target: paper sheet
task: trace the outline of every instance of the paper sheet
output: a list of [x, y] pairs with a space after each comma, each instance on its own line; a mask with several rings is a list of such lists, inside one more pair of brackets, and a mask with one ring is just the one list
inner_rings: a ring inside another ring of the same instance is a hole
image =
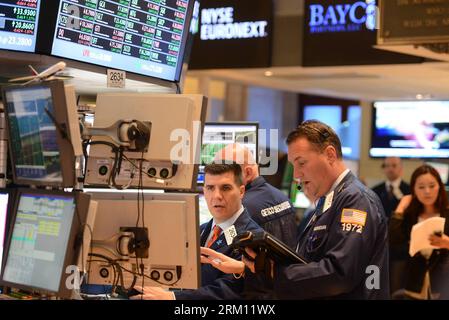
[[430, 235], [434, 234], [434, 232], [444, 232], [445, 218], [438, 217], [434, 217], [425, 220], [416, 224], [412, 227], [410, 243], [409, 252], [410, 256], [414, 256], [418, 252], [424, 249], [433, 249], [438, 248], [431, 245], [429, 239], [428, 239]]

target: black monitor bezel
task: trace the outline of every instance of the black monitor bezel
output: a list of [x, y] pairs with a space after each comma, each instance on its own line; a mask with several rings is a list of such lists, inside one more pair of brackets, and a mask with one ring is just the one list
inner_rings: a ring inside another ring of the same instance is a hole
[[[89, 208], [90, 198], [88, 194], [77, 192], [67, 192], [56, 190], [32, 189], [18, 189], [14, 202], [13, 210], [10, 215], [10, 221], [8, 238], [4, 250], [4, 255], [3, 266], [0, 276], [0, 284], [6, 286], [16, 288], [23, 290], [45, 294], [55, 295], [61, 298], [71, 298], [73, 294], [73, 290], [66, 287], [66, 282], [71, 275], [66, 273], [67, 266], [72, 265], [77, 265], [82, 244], [76, 243], [86, 223]], [[67, 196], [72, 197], [75, 203], [75, 211], [73, 215], [67, 246], [65, 254], [63, 268], [60, 279], [58, 291], [53, 291], [45, 288], [41, 288], [5, 281], [4, 278], [5, 267], [7, 262], [9, 249], [11, 245], [13, 231], [21, 196], [25, 194], [59, 196]]]
[[[17, 176], [15, 165], [15, 158], [13, 152], [11, 139], [8, 138], [8, 144], [9, 154], [11, 161], [14, 183], [21, 185], [46, 186], [65, 187], [74, 187], [76, 179], [75, 174], [75, 155], [71, 141], [62, 137], [60, 132], [56, 129], [57, 141], [59, 152], [62, 177], [62, 181], [50, 181], [22, 178]], [[66, 129], [69, 137], [70, 135], [68, 131], [70, 127], [67, 106], [67, 100], [64, 82], [60, 80], [55, 80], [41, 83], [31, 84], [26, 86], [16, 85], [4, 87], [2, 88], [2, 92], [4, 107], [6, 128], [9, 136], [10, 134], [10, 126], [8, 113], [6, 93], [13, 90], [18, 89], [38, 87], [46, 87], [51, 90], [52, 98], [54, 103], [53, 114], [55, 119], [61, 127]], [[64, 107], [57, 107], [55, 102], [59, 102], [64, 101]]]
[[5, 226], [4, 239], [0, 239], [0, 241], [3, 241], [3, 252], [1, 253], [3, 256], [1, 261], [0, 270], [0, 275], [4, 268], [4, 261], [5, 263], [4, 254], [5, 250], [10, 231], [11, 214], [14, 207], [17, 194], [17, 189], [13, 188], [0, 188], [0, 194], [4, 193], [8, 195], [8, 199], [7, 212], [5, 222]]

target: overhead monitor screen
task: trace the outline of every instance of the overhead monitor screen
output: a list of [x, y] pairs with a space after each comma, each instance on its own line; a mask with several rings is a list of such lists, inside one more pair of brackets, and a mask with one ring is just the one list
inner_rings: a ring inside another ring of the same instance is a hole
[[14, 50], [28, 52], [35, 52], [36, 38], [37, 33], [40, 7], [40, 0], [6, 0], [4, 1], [0, 1], [0, 49]]
[[192, 0], [109, 0], [64, 0], [60, 2], [57, 21], [51, 53], [53, 55], [131, 72], [170, 81], [178, 81], [182, 67], [185, 44], [188, 33], [188, 28], [192, 7]]
[[55, 292], [59, 289], [70, 232], [75, 212], [75, 201], [73, 195], [59, 195], [31, 194], [23, 193], [20, 197], [15, 220], [11, 227], [12, 235], [9, 247], [5, 257], [6, 261], [3, 277], [4, 281], [30, 287], [39, 288]]
[[54, 183], [62, 183], [62, 175], [60, 161], [60, 154], [57, 141], [57, 133], [56, 128], [46, 111], [47, 110], [50, 114], [54, 114], [53, 102], [51, 89], [46, 86], [33, 86], [6, 90], [5, 96], [7, 101], [6, 106], [9, 126], [11, 152], [15, 170], [15, 177], [19, 183], [25, 180], [30, 181]]
[[271, 67], [271, 60], [273, 32], [273, 0], [202, 0], [196, 8], [198, 27], [191, 30], [197, 31], [194, 37], [189, 65], [189, 69], [239, 68]]
[[410, 158], [449, 158], [449, 101], [393, 101], [391, 102], [375, 102], [373, 113], [373, 128], [370, 152], [370, 156], [377, 157], [396, 156]]
[[377, 15], [378, 0], [304, 0], [304, 31], [302, 49], [303, 47], [303, 66], [309, 67], [316, 66], [368, 65], [375, 64], [410, 63], [421, 63], [423, 58], [380, 50], [373, 47], [376, 43], [377, 31]]

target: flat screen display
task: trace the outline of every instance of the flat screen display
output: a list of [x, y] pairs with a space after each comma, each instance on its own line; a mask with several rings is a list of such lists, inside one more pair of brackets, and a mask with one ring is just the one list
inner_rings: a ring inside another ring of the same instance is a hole
[[6, 106], [11, 148], [10, 152], [14, 166], [15, 177], [17, 184], [25, 180], [30, 182], [43, 183], [62, 183], [63, 179], [61, 168], [60, 153], [57, 141], [57, 133], [56, 128], [51, 119], [47, 113], [54, 114], [54, 108], [51, 88], [44, 85], [29, 87], [17, 87], [5, 90]]
[[191, 0], [64, 0], [60, 2], [51, 52], [52, 55], [127, 71], [170, 81], [178, 81], [182, 67], [184, 51], [193, 4]]
[[252, 153], [257, 163], [257, 158], [258, 154], [257, 149], [257, 143], [258, 125], [254, 123], [206, 123], [204, 127], [203, 139], [201, 157], [201, 164], [207, 164], [212, 162], [217, 152], [229, 144], [238, 143], [248, 148]]
[[200, 193], [199, 198], [199, 219], [200, 225], [201, 225], [208, 222], [209, 220], [213, 218], [212, 214], [211, 214], [209, 209], [204, 195]]
[[201, 152], [201, 162], [199, 166], [199, 173], [197, 181], [198, 184], [204, 184], [204, 167], [205, 165], [213, 162], [216, 153], [227, 145], [229, 144], [238, 143], [249, 149], [252, 153], [257, 163], [258, 161], [258, 123], [244, 123], [230, 122], [228, 123], [225, 122], [221, 123], [206, 123], [204, 128]]
[[204, 0], [200, 2], [198, 13], [199, 18], [197, 32], [194, 37], [189, 65], [189, 69], [237, 68], [271, 67], [271, 50], [273, 34], [273, 0]]
[[0, 49], [13, 50], [27, 52], [33, 52], [35, 51], [40, 9], [41, 0], [6, 0], [4, 1], [0, 1]]
[[23, 193], [19, 196], [16, 217], [11, 228], [12, 234], [10, 244], [5, 256], [5, 266], [3, 276], [4, 281], [30, 287], [44, 289], [54, 292], [58, 291], [62, 274], [64, 270], [64, 263], [73, 219], [75, 212], [75, 200], [73, 195], [62, 196], [64, 195], [32, 194]]
[[375, 157], [381, 157], [394, 156], [408, 158], [449, 158], [449, 101], [395, 101], [393, 102], [375, 102], [373, 113], [373, 128], [370, 152], [370, 156]]
[[304, 18], [303, 62], [303, 66], [326, 66], [359, 65], [405, 63], [422, 63], [422, 58], [390, 52], [373, 48], [376, 43], [377, 32], [376, 19], [377, 6], [379, 1], [375, 0], [304, 0]]

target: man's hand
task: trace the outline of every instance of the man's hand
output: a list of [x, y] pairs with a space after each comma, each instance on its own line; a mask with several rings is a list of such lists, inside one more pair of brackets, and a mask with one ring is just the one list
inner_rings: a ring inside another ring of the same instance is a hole
[[143, 293], [140, 295], [136, 295], [129, 298], [132, 300], [175, 300], [174, 294], [171, 292], [159, 287], [146, 287], [134, 286], [134, 288]]
[[257, 255], [253, 250], [247, 247], [245, 247], [245, 250], [248, 255], [253, 259], [252, 261], [248, 259], [243, 255], [242, 256], [242, 260], [245, 265], [249, 268], [252, 273], [255, 273], [255, 265], [254, 261]]
[[[247, 259], [243, 254], [242, 256], [242, 260], [245, 265], [249, 268], [252, 273], [255, 273], [255, 264], [254, 260], [255, 260], [257, 255], [254, 251], [247, 247], [246, 246], [245, 250], [248, 255], [253, 259], [251, 260]], [[271, 278], [274, 278], [274, 261], [270, 259], [269, 258], [270, 266], [270, 270]]]
[[240, 261], [234, 259], [218, 252], [209, 248], [203, 247], [200, 248], [201, 256], [201, 263], [210, 264], [217, 269], [225, 273], [230, 274], [232, 273], [239, 274], [243, 273], [244, 269], [244, 264]]

